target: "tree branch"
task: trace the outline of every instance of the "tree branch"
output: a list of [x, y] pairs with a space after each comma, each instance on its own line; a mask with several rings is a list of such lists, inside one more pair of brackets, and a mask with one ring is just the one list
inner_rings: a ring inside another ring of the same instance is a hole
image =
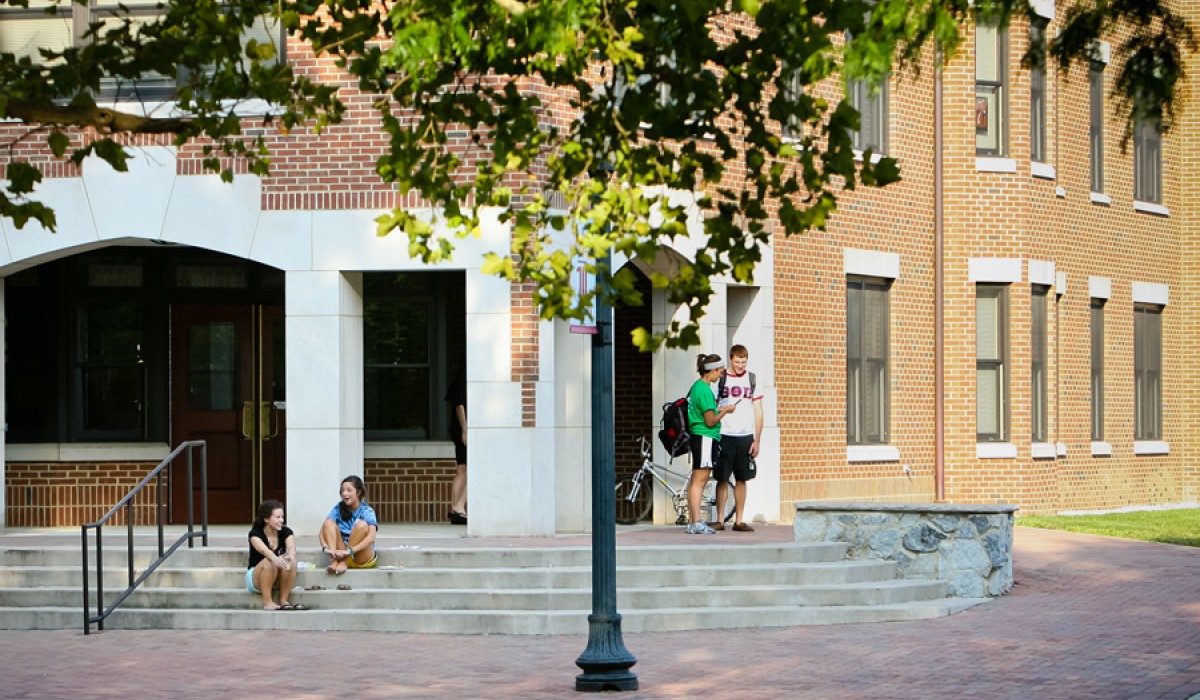
[[150, 134], [159, 133], [182, 133], [193, 127], [192, 118], [154, 118], [125, 113], [112, 109], [93, 106], [72, 106], [43, 101], [8, 100], [4, 115], [25, 122], [56, 126], [91, 127], [108, 131]]

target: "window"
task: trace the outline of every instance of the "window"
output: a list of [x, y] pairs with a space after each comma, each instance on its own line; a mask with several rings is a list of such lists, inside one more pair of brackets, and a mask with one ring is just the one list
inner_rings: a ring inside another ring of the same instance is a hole
[[977, 156], [1006, 156], [1007, 144], [1007, 35], [998, 25], [982, 22], [977, 24], [976, 41], [975, 124]]
[[1048, 20], [1035, 16], [1031, 21], [1030, 30], [1030, 42], [1038, 57], [1037, 63], [1030, 70], [1031, 89], [1030, 98], [1030, 135], [1031, 161], [1045, 163], [1047, 158], [1046, 97], [1046, 50], [1045, 32]]
[[852, 136], [853, 149], [865, 152], [870, 149], [873, 153], [886, 154], [888, 146], [888, 92], [886, 77], [873, 91], [868, 81], [855, 79], [848, 81], [847, 96], [851, 103], [860, 114], [860, 127]]
[[847, 281], [847, 443], [853, 445], [889, 443], [889, 285], [887, 281], [871, 278], [850, 277]]
[[[60, 3], [53, 0], [30, 0], [28, 7], [0, 6], [0, 51], [14, 53], [18, 58], [27, 57], [37, 63], [41, 61], [39, 49], [47, 49], [58, 52], [84, 41], [89, 25], [99, 24], [101, 36], [109, 27], [116, 28], [127, 19], [136, 27], [154, 22], [161, 14], [163, 5], [157, 0], [94, 0], [81, 4]], [[135, 79], [109, 77], [102, 80], [101, 96], [118, 99], [161, 99], [173, 95], [177, 77], [148, 72]], [[282, 27], [272, 18], [260, 18], [245, 33], [243, 41], [255, 40], [260, 43], [275, 44], [277, 57], [282, 58], [284, 45]], [[45, 9], [57, 5], [59, 11], [54, 15], [47, 15]]]
[[982, 442], [1007, 442], [1009, 438], [1008, 390], [1009, 386], [1007, 375], [1008, 349], [1008, 285], [994, 284], [978, 284], [976, 298], [977, 410], [977, 441]]
[[1137, 120], [1134, 126], [1135, 188], [1134, 199], [1141, 202], [1162, 204], [1162, 189], [1161, 178], [1162, 164], [1161, 119], [1156, 117], [1144, 117]]
[[[802, 75], [800, 70], [794, 70], [785, 65], [781, 69], [780, 77], [778, 82], [779, 88], [779, 97], [789, 103], [797, 103], [803, 98], [804, 92]], [[789, 115], [782, 121], [782, 135], [784, 139], [797, 140], [803, 138], [803, 123], [797, 116]]]
[[1162, 306], [1149, 304], [1136, 304], [1134, 310], [1135, 421], [1135, 440], [1161, 440], [1163, 435], [1161, 422], [1162, 414]]
[[461, 273], [364, 273], [364, 431], [367, 440], [416, 440], [446, 439], [448, 409], [443, 397], [455, 369], [465, 363], [465, 330], [464, 281]]
[[1092, 298], [1090, 306], [1090, 388], [1091, 410], [1091, 441], [1104, 441], [1104, 299]]
[[1089, 79], [1089, 143], [1091, 190], [1095, 193], [1104, 193], [1104, 63], [1094, 60], [1090, 62]]
[[1036, 285], [1032, 289], [1030, 314], [1031, 324], [1031, 425], [1033, 442], [1046, 442], [1048, 434], [1047, 347], [1047, 308], [1048, 286]]

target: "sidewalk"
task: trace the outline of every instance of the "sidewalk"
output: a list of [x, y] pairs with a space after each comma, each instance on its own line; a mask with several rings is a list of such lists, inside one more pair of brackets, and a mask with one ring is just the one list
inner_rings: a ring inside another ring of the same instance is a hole
[[[638, 660], [639, 691], [619, 694], [623, 698], [880, 698], [1095, 699], [1190, 698], [1200, 694], [1200, 553], [1195, 549], [1017, 527], [1014, 591], [1005, 597], [948, 618], [887, 624], [624, 635], [625, 646]], [[586, 646], [587, 637], [500, 637], [311, 632], [109, 631], [84, 637], [81, 631], [0, 632], [0, 696], [7, 698], [335, 698], [587, 698], [574, 690], [575, 660]], [[732, 533], [684, 539], [678, 528], [645, 528], [621, 532], [618, 544], [730, 541]], [[448, 536], [437, 542], [485, 547], [485, 540]], [[756, 538], [783, 537], [790, 527], [761, 528]], [[535, 541], [487, 541], [486, 546], [538, 546]], [[549, 540], [565, 545], [578, 537]]]

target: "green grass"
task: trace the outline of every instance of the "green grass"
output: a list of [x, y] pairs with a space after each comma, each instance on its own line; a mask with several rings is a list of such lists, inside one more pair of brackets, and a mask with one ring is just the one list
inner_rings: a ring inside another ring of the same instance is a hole
[[1024, 516], [1016, 518], [1016, 525], [1126, 538], [1130, 539], [1200, 547], [1200, 509], [1179, 509], [1129, 512], [1097, 515]]

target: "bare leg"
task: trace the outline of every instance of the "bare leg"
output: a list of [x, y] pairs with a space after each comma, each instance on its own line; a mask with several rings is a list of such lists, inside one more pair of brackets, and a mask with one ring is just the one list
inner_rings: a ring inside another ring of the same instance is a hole
[[344, 562], [341, 562], [333, 558], [333, 552], [344, 549], [345, 545], [342, 539], [341, 534], [335, 522], [331, 519], [327, 518], [324, 522], [319, 535], [319, 539], [322, 546], [327, 549], [330, 558], [330, 562], [327, 566], [327, 572], [334, 573], [340, 569], [345, 570], [346, 566]]
[[274, 587], [279, 570], [269, 561], [265, 559], [256, 564], [253, 576], [254, 585], [261, 593], [264, 610], [276, 610], [280, 607], [274, 603], [272, 596], [272, 590]]
[[710, 476], [711, 469], [693, 469], [690, 478], [688, 486], [688, 501], [690, 521], [694, 523], [702, 521], [703, 518], [700, 507], [703, 489]]
[[291, 591], [295, 584], [297, 576], [297, 568], [295, 563], [290, 563], [288, 569], [280, 571], [274, 565], [270, 566], [278, 572], [276, 580], [279, 591], [279, 603], [281, 606], [290, 604], [289, 598]]
[[[734, 488], [735, 510], [735, 523], [744, 523], [743, 514], [747, 489], [746, 488], [746, 482], [738, 480], [735, 484]], [[721, 513], [724, 512], [722, 507]]]
[[[368, 546], [358, 547], [366, 539], [369, 532], [369, 527], [363, 520], [357, 520], [354, 525], [349, 536], [349, 545], [356, 550], [353, 556], [355, 560], [358, 564], [368, 564], [374, 555], [373, 547]], [[345, 568], [346, 564], [342, 561], [342, 567]]]
[[[725, 510], [725, 504], [727, 500], [729, 483], [726, 481], [716, 483], [716, 503], [717, 507], [716, 514], [718, 521], [723, 521]], [[736, 487], [735, 488], [735, 509], [738, 503]]]
[[466, 514], [467, 482], [467, 465], [463, 464], [457, 464], [452, 486], [452, 498], [451, 511], [455, 513]]

